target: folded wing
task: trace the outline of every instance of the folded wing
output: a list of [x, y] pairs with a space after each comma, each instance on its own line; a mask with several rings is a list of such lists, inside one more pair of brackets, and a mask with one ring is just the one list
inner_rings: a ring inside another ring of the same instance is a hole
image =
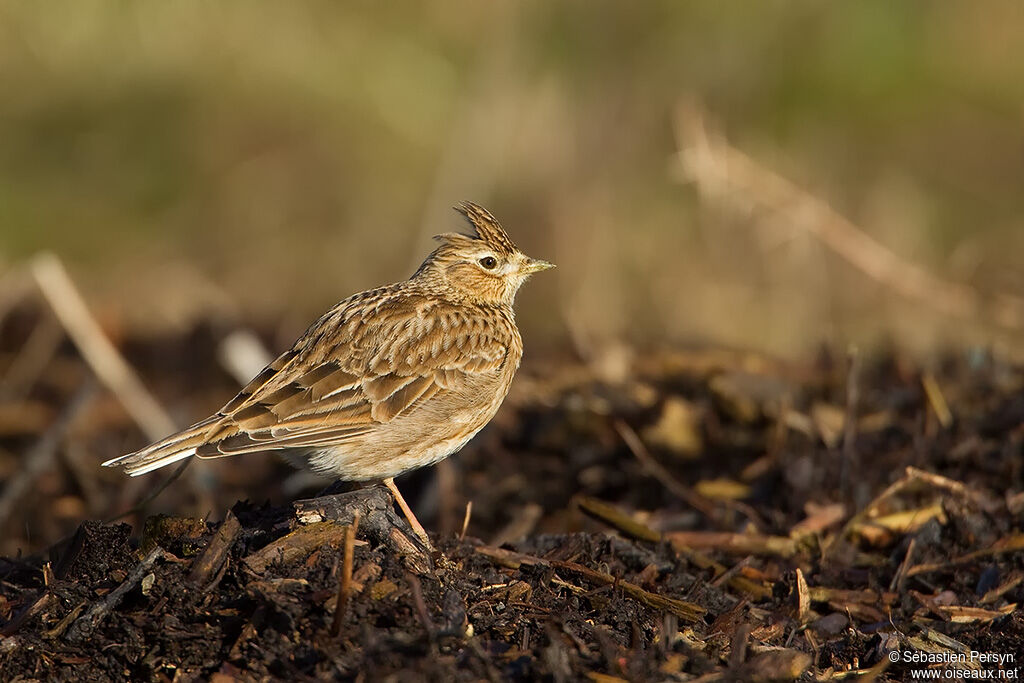
[[103, 464], [121, 465], [134, 476], [187, 457], [211, 458], [277, 449], [343, 445], [450, 392], [466, 391], [474, 376], [500, 372], [507, 360], [511, 341], [502, 325], [484, 324], [479, 317], [471, 319], [458, 309], [420, 297], [396, 295], [376, 298], [371, 308], [358, 301], [343, 302], [317, 322], [293, 348], [273, 361], [215, 415], [152, 446]]

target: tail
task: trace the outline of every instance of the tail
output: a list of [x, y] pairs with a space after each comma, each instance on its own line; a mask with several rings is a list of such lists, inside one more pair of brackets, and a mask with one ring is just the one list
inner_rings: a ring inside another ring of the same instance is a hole
[[197, 447], [205, 443], [208, 434], [217, 421], [219, 416], [214, 416], [200, 422], [184, 430], [152, 444], [136, 452], [117, 457], [102, 463], [103, 466], [122, 466], [127, 474], [134, 477], [160, 468], [195, 455]]

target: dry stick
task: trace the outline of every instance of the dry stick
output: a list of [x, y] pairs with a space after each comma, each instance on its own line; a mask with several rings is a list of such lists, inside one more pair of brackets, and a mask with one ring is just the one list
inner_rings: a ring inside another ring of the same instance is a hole
[[586, 513], [611, 526], [630, 537], [656, 543], [660, 542], [663, 537], [661, 533], [637, 521], [631, 516], [615, 506], [595, 498], [579, 495], [574, 498], [579, 508]]
[[124, 598], [150, 571], [156, 561], [165, 555], [165, 551], [159, 546], [151, 551], [127, 576], [124, 582], [87, 610], [85, 614], [75, 621], [68, 630], [64, 638], [70, 642], [78, 642], [87, 638], [98, 625]]
[[[637, 433], [624, 420], [616, 419], [612, 424], [628, 448], [654, 478], [658, 480], [666, 489], [712, 520], [721, 521], [721, 516], [714, 502], [697, 493], [679, 481], [651, 455]], [[766, 526], [761, 518], [753, 508], [738, 501], [721, 501], [724, 506], [736, 510], [747, 517], [758, 530], [764, 530]]]
[[31, 603], [19, 613], [7, 624], [0, 630], [0, 637], [10, 637], [19, 631], [22, 625], [31, 618], [48, 608], [57, 599], [48, 589], [41, 594]]
[[904, 588], [906, 577], [911, 564], [916, 545], [916, 536], [910, 539], [904, 558], [897, 571], [892, 578], [889, 587], [890, 591], [898, 593], [902, 593]]
[[[174, 432], [177, 427], [169, 415], [144, 386], [134, 371], [109, 341], [87, 307], [60, 260], [54, 254], [42, 253], [31, 262], [31, 272], [45, 298], [88, 364], [99, 379], [114, 395], [148, 438], [154, 441]], [[192, 460], [187, 459], [151, 493], [131, 509], [107, 521], [113, 521], [137, 512], [159, 495], [186, 470]]]
[[[945, 490], [977, 505], [982, 506], [983, 500], [977, 493], [973, 492], [960, 482], [916, 468], [907, 466], [901, 478], [891, 484], [863, 508], [849, 519], [837, 537], [841, 539], [848, 538], [852, 530], [870, 515], [871, 511], [877, 508], [883, 503], [896, 495], [909, 486], [916, 482], [924, 482], [933, 487]], [[907, 573], [908, 577], [914, 575], [914, 570], [910, 569]]]
[[987, 502], [987, 498], [978, 492], [969, 488], [961, 482], [908, 465], [905, 471], [906, 476], [916, 480], [922, 481], [936, 488], [943, 489], [949, 492], [984, 508], [983, 503]]
[[352, 589], [354, 545], [360, 518], [360, 511], [355, 509], [352, 523], [347, 527], [344, 542], [342, 574], [339, 584], [334, 616], [330, 630], [330, 635], [335, 638], [339, 635]]
[[668, 611], [690, 622], [694, 622], [703, 617], [707, 610], [698, 604], [677, 599], [648, 591], [635, 584], [625, 581], [606, 573], [597, 571], [575, 562], [552, 560], [550, 564], [579, 574], [592, 582], [615, 587], [636, 600], [650, 607], [664, 611]]
[[939, 312], [954, 317], [971, 320], [984, 316], [1002, 328], [1017, 331], [1024, 329], [1024, 299], [1003, 293], [988, 298], [991, 302], [985, 311], [986, 300], [973, 288], [965, 284], [947, 281], [931, 274], [920, 266], [900, 257], [834, 210], [825, 202], [757, 162], [722, 139], [708, 135], [698, 107], [685, 103], [678, 106], [675, 123], [679, 168], [685, 181], [696, 183], [705, 197], [721, 201], [729, 194], [788, 216], [792, 224], [817, 238], [820, 242], [868, 276], [910, 300], [922, 302]]
[[929, 372], [925, 372], [921, 378], [922, 386], [925, 392], [930, 405], [941, 425], [944, 429], [948, 429], [952, 425], [953, 419], [952, 413], [941, 389], [934, 375]]
[[617, 419], [612, 423], [628, 448], [648, 472], [660, 482], [665, 488], [691, 506], [711, 518], [715, 518], [717, 514], [714, 504], [710, 501], [692, 491], [692, 489], [678, 481], [670, 472], [654, 459], [637, 433], [624, 420]]
[[412, 572], [406, 572], [406, 578], [409, 583], [413, 599], [417, 614], [427, 634], [429, 640], [433, 645], [435, 638], [435, 630], [429, 615], [429, 611], [424, 599], [422, 592], [422, 586], [417, 576]]
[[44, 253], [36, 257], [31, 264], [31, 272], [43, 294], [61, 323], [101, 382], [111, 390], [128, 413], [150, 439], [155, 441], [175, 431], [176, 424], [145, 387], [131, 368], [109, 341], [87, 307], [60, 260], [52, 254]]
[[23, 466], [16, 475], [12, 477], [0, 495], [0, 529], [13, 511], [16, 504], [29, 489], [37, 477], [54, 465], [56, 458], [56, 453], [59, 445], [76, 418], [95, 396], [96, 386], [94, 382], [88, 381], [80, 388], [55, 421], [37, 441], [25, 456]]
[[488, 558], [493, 562], [504, 567], [517, 570], [524, 565], [529, 566], [556, 567], [572, 571], [583, 576], [592, 582], [607, 586], [613, 586], [646, 605], [658, 609], [670, 612], [691, 622], [701, 618], [707, 611], [700, 605], [649, 592], [639, 586], [603, 572], [596, 571], [578, 563], [547, 559], [494, 547], [476, 546], [475, 552]]
[[465, 538], [472, 513], [472, 500], [469, 500], [466, 505], [465, 513], [459, 538], [461, 543]]
[[732, 669], [737, 669], [743, 664], [746, 658], [751, 628], [749, 623], [742, 623], [732, 635], [729, 660], [729, 667]]

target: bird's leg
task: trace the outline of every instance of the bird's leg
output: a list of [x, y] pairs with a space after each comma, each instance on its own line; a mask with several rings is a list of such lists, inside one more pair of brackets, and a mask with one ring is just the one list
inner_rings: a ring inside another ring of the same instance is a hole
[[425, 530], [416, 517], [396, 486], [393, 478], [387, 478], [382, 481], [391, 491], [397, 503], [413, 530], [423, 543], [428, 550], [433, 551], [433, 547]]

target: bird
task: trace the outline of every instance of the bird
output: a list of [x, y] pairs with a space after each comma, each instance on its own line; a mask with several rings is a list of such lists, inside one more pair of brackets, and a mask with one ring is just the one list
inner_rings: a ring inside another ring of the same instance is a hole
[[257, 374], [239, 393], [214, 414], [181, 431], [134, 452], [103, 462], [104, 466], [121, 466], [128, 475], [138, 476], [188, 458], [209, 459], [271, 451], [280, 453], [292, 464], [348, 482], [383, 481], [416, 534], [431, 549], [429, 537], [394, 483], [395, 476], [436, 463], [458, 451], [492, 419], [507, 395], [522, 358], [523, 345], [512, 308], [517, 293], [529, 276], [555, 266], [550, 262], [525, 256], [490, 212], [468, 200], [453, 208], [464, 216], [473, 231], [437, 234], [438, 244], [409, 279], [355, 294], [329, 309], [288, 349]]

